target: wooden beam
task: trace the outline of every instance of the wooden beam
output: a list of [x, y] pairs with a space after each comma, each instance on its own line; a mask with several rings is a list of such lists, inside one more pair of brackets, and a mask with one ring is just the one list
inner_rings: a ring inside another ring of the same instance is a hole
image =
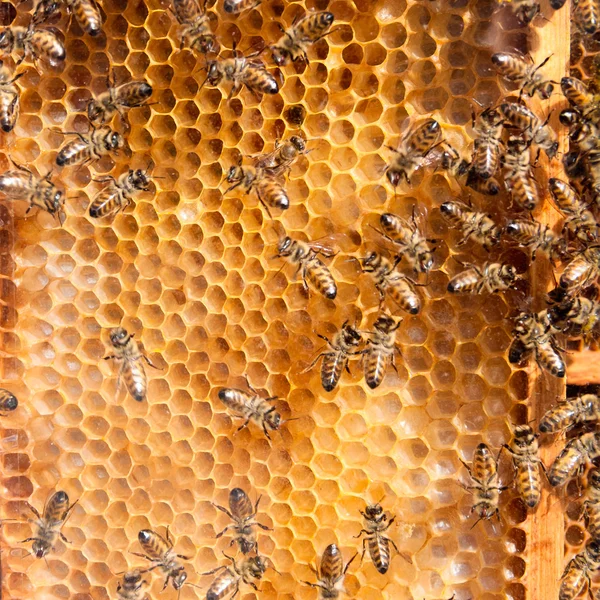
[[589, 350], [582, 350], [582, 351], [571, 353], [567, 356], [567, 383], [570, 385], [600, 384], [600, 352]]

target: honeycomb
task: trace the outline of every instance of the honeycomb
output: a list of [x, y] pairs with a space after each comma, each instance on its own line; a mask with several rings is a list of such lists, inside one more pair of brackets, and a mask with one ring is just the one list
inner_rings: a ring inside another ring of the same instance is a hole
[[[364, 504], [380, 501], [398, 520], [387, 533], [413, 561], [412, 566], [395, 554], [388, 574], [380, 575], [368, 559], [353, 562], [344, 583], [349, 596], [371, 600], [536, 598], [530, 581], [544, 576], [530, 562], [558, 551], [562, 568], [561, 529], [540, 534], [540, 521], [556, 524], [556, 498], [540, 507], [535, 526], [511, 489], [501, 495], [502, 520], [474, 524], [471, 496], [456, 483], [467, 480], [460, 459], [468, 462], [480, 441], [497, 450], [510, 439], [510, 423], [531, 419], [530, 390], [556, 398], [532, 367], [517, 370], [507, 362], [513, 317], [520, 301], [517, 293], [479, 297], [448, 295], [447, 283], [461, 269], [452, 255], [483, 263], [491, 255], [471, 242], [463, 248], [440, 214], [439, 204], [467, 193], [441, 173], [424, 169], [395, 195], [382, 173], [408, 121], [433, 116], [443, 125], [446, 140], [466, 149], [472, 109], [495, 104], [506, 92], [491, 65], [490, 56], [504, 44], [525, 49], [551, 32], [556, 12], [537, 34], [518, 26], [508, 10], [486, 0], [308, 0], [290, 3], [273, 0], [235, 18], [213, 5], [215, 33], [223, 48], [249, 51], [261, 38], [272, 44], [299, 14], [326, 9], [334, 13], [336, 30], [310, 48], [310, 63], [283, 67], [280, 94], [257, 98], [246, 90], [228, 102], [227, 89], [202, 86], [204, 59], [179, 46], [178, 29], [165, 1], [103, 0], [104, 33], [92, 39], [65, 16], [55, 25], [65, 32], [66, 64], [37, 71], [29, 64], [21, 80], [21, 115], [14, 131], [0, 140], [4, 169], [9, 156], [43, 174], [51, 170], [65, 131], [84, 131], [87, 100], [104, 90], [112, 66], [118, 82], [143, 78], [154, 87], [153, 105], [132, 109], [122, 127], [130, 151], [106, 157], [93, 166], [54, 171], [55, 180], [68, 191], [65, 226], [38, 209], [25, 214], [25, 203], [0, 201], [2, 384], [19, 397], [19, 409], [2, 420], [2, 583], [6, 598], [102, 600], [114, 597], [120, 573], [145, 562], [130, 553], [140, 551], [136, 536], [141, 529], [170, 530], [177, 552], [186, 555], [190, 583], [181, 589], [181, 600], [204, 597], [212, 579], [200, 574], [226, 563], [221, 551], [231, 552], [228, 538], [214, 539], [228, 521], [211, 503], [227, 506], [228, 490], [239, 486], [260, 502], [258, 520], [274, 530], [258, 533], [259, 552], [271, 558], [279, 573], [268, 570], [257, 593], [244, 586], [243, 597], [315, 599], [316, 591], [298, 582], [315, 579], [310, 570], [329, 543], [338, 543], [346, 561], [358, 550]], [[421, 294], [425, 306], [418, 316], [405, 315], [398, 336], [402, 357], [377, 390], [367, 388], [357, 359], [333, 392], [322, 391], [318, 371], [302, 372], [322, 346], [315, 332], [331, 337], [347, 319], [367, 330], [378, 314], [379, 294], [356, 260], [382, 242], [371, 228], [385, 210], [409, 218], [415, 206], [427, 237], [436, 238], [435, 265]], [[292, 206], [270, 221], [254, 195], [224, 194], [223, 177], [239, 157], [270, 151], [276, 142], [300, 131], [311, 151], [296, 163], [286, 184]], [[339, 253], [328, 262], [339, 287], [335, 301], [304, 291], [291, 266], [273, 257], [282, 231], [304, 240], [333, 239]], [[148, 402], [138, 403], [117, 387], [115, 365], [108, 361], [108, 329], [120, 325], [134, 333], [158, 369], [148, 369]], [[59, 541], [47, 561], [34, 559], [19, 541], [31, 535], [26, 500], [40, 510], [50, 493], [62, 488], [78, 503], [63, 531], [70, 543]], [[137, 196], [132, 206], [111, 220], [91, 220], [86, 211], [99, 186], [92, 178], [152, 164], [155, 189]], [[271, 397], [288, 423], [268, 441], [254, 425], [241, 431], [217, 396], [221, 386], [247, 389], [244, 377]], [[508, 200], [473, 195], [473, 202], [501, 222]], [[14, 9], [2, 4], [2, 25], [26, 23], [31, 1]], [[497, 255], [526, 271], [530, 262], [525, 252], [505, 245]], [[534, 292], [550, 280], [549, 266], [538, 266], [529, 274]], [[153, 574], [149, 595], [158, 598], [164, 580]], [[511, 471], [503, 462], [502, 481], [510, 481]], [[176, 597], [172, 587], [162, 597]]]

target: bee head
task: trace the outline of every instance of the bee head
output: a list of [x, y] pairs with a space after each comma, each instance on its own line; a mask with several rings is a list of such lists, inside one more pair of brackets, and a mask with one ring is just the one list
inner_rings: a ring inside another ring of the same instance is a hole
[[239, 165], [234, 165], [230, 167], [227, 176], [227, 181], [230, 183], [241, 181], [243, 177], [243, 168]]
[[124, 584], [131, 586], [141, 582], [141, 573], [137, 570], [133, 570], [135, 571], [130, 571], [124, 574], [123, 579]]
[[7, 411], [11, 411], [16, 409], [18, 405], [18, 401], [16, 397], [12, 394], [10, 394], [7, 399], [4, 403], [2, 409]]
[[[131, 337], [125, 329], [121, 327], [119, 327], [111, 330], [109, 335], [112, 345], [116, 347], [126, 345], [130, 338]], [[142, 534], [147, 533], [147, 530], [142, 530], [139, 534], [140, 541], [142, 541]]]
[[397, 187], [400, 183], [401, 177], [400, 173], [395, 170], [389, 169], [386, 172], [386, 176], [388, 180], [393, 187]]
[[179, 567], [181, 568], [175, 572], [177, 573], [172, 577], [172, 585], [175, 590], [180, 590], [183, 585], [187, 579], [187, 574], [183, 567]]
[[[385, 314], [381, 314], [376, 320], [373, 325], [374, 329], [386, 333], [390, 332], [394, 326], [396, 322], [391, 316]], [[377, 506], [376, 504], [371, 506]]]
[[345, 322], [342, 327], [342, 335], [344, 340], [346, 344], [355, 346], [359, 344], [362, 338], [360, 332], [358, 331], [352, 326], [347, 322]]
[[280, 67], [285, 65], [287, 61], [289, 55], [287, 50], [283, 48], [277, 46], [273, 46], [271, 50], [272, 57], [273, 61], [276, 65]]
[[363, 271], [367, 272], [371, 272], [375, 270], [379, 261], [378, 256], [376, 252], [369, 252], [365, 258], [361, 260], [363, 269]]
[[129, 180], [132, 186], [136, 189], [147, 191], [151, 180], [146, 171], [140, 169], [134, 170], [129, 170]]
[[[365, 508], [365, 513], [369, 519], [373, 519], [373, 520], [377, 519], [383, 514], [383, 508], [378, 502], [377, 504], [369, 505]], [[385, 514], [384, 517], [385, 520]]]
[[41, 559], [47, 554], [50, 549], [48, 543], [44, 540], [38, 539], [34, 539], [32, 546], [32, 551], [36, 558]]
[[12, 31], [8, 28], [1, 32], [0, 33], [0, 49], [6, 50], [10, 50], [14, 45], [15, 37]]
[[248, 566], [249, 568], [250, 575], [254, 578], [260, 579], [270, 564], [272, 566], [270, 559], [269, 558], [258, 555], [250, 559]]
[[105, 112], [104, 108], [101, 103], [93, 99], [88, 103], [87, 111], [88, 113], [88, 117], [91, 122], [104, 122]]
[[201, 52], [205, 54], [211, 53], [216, 51], [216, 43], [214, 37], [211, 35], [205, 35], [200, 37], [196, 44]]
[[594, 469], [591, 469], [588, 476], [589, 484], [592, 488], [593, 487], [597, 489], [600, 489], [600, 470], [596, 468], [592, 468]]
[[306, 143], [304, 139], [302, 137], [294, 135], [290, 137], [290, 141], [295, 148], [300, 152], [304, 152], [306, 148]]
[[514, 434], [515, 442], [520, 445], [527, 445], [531, 440], [534, 436], [532, 429], [529, 425], [517, 425], [514, 430]]
[[267, 425], [270, 429], [274, 430], [278, 430], [281, 425], [281, 416], [277, 411], [273, 411], [267, 415], [265, 419]]
[[109, 148], [114, 151], [120, 149], [124, 146], [124, 138], [120, 133], [113, 131], [110, 136], [108, 142], [109, 140]]
[[212, 60], [214, 61], [209, 61], [207, 68], [207, 81], [212, 85], [218, 85], [222, 78], [222, 74], [219, 69], [219, 66], [216, 60]]
[[253, 550], [256, 545], [256, 543], [248, 539], [244, 538], [238, 538], [240, 549], [243, 554], [247, 554]]
[[433, 258], [431, 252], [424, 252], [418, 255], [417, 262], [420, 272], [426, 272], [432, 269], [433, 263]]
[[513, 281], [515, 280], [517, 276], [517, 272], [516, 268], [512, 265], [505, 265], [505, 267], [504, 271], [505, 275], [508, 280]]
[[587, 554], [591, 556], [595, 559], [598, 559], [600, 556], [600, 541], [594, 539], [587, 543], [586, 550]]
[[225, 12], [231, 14], [235, 12], [237, 3], [236, 0], [225, 0], [223, 6]]
[[282, 238], [278, 245], [278, 252], [279, 256], [287, 256], [291, 253], [292, 239], [288, 236], [284, 236], [286, 237]]

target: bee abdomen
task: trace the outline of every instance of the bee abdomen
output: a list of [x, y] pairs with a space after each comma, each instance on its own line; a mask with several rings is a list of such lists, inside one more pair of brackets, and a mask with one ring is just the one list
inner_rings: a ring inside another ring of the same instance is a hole
[[94, 218], [99, 218], [114, 214], [121, 208], [121, 204], [114, 195], [103, 194], [101, 193], [90, 203], [89, 212], [90, 216]]
[[573, 408], [563, 403], [549, 410], [542, 418], [539, 425], [539, 430], [543, 433], [550, 433], [559, 431], [568, 427], [576, 422], [576, 416]]
[[308, 278], [319, 292], [329, 299], [335, 299], [337, 295], [337, 286], [334, 279], [326, 265], [321, 262], [320, 260], [315, 258], [312, 266], [307, 269], [307, 274]]
[[365, 361], [365, 380], [370, 388], [373, 389], [377, 388], [383, 381], [388, 362], [388, 357], [382, 352], [374, 349], [369, 352]]
[[259, 191], [263, 201], [269, 206], [283, 210], [288, 209], [290, 204], [287, 194], [279, 182], [272, 180], [264, 180], [260, 182]]
[[339, 351], [332, 355], [326, 355], [323, 359], [321, 374], [321, 379], [323, 387], [326, 391], [332, 391], [337, 385], [339, 381], [347, 360]]
[[558, 455], [548, 472], [548, 479], [551, 485], [555, 487], [563, 484], [583, 461], [583, 456], [573, 448], [567, 447]]
[[66, 58], [66, 53], [64, 45], [54, 33], [46, 29], [33, 30], [31, 41], [33, 47], [38, 48], [50, 59], [55, 62], [62, 61]]
[[518, 490], [523, 500], [528, 507], [533, 508], [538, 505], [541, 495], [541, 482], [539, 474], [539, 470], [537, 464], [520, 465], [517, 475]]
[[139, 402], [143, 401], [146, 397], [147, 389], [147, 381], [145, 371], [142, 365], [136, 363], [134, 364], [130, 364], [125, 370], [124, 375], [128, 391], [135, 400]]
[[369, 552], [374, 565], [379, 573], [384, 574], [388, 571], [390, 564], [390, 555], [389, 544], [386, 538], [379, 535], [373, 534], [368, 543]]
[[76, 164], [76, 163], [85, 161], [90, 155], [88, 146], [81, 140], [77, 139], [66, 144], [58, 153], [56, 159], [56, 164], [59, 166], [64, 166]]
[[265, 69], [258, 67], [247, 70], [246, 83], [250, 88], [258, 90], [266, 94], [277, 94], [279, 90], [278, 84], [275, 78]]

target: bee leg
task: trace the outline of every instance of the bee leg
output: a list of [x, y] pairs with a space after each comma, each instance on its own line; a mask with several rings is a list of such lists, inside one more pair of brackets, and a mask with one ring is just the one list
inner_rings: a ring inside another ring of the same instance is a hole
[[168, 586], [169, 582], [171, 578], [171, 574], [169, 573], [166, 578], [165, 582], [161, 590], [161, 592], [165, 590]]
[[32, 505], [28, 502], [26, 503], [28, 507], [38, 519], [41, 519], [41, 516], [37, 509]]
[[70, 544], [72, 543], [71, 541], [66, 538], [62, 532], [59, 532], [59, 535], [63, 542]]
[[235, 431], [237, 432], [248, 426], [250, 419], [246, 419], [246, 421]]
[[[233, 521], [235, 521], [235, 519], [229, 510], [222, 506], [212, 503], [215, 508], [223, 512]], [[216, 537], [220, 537], [225, 531], [234, 525], [230, 525], [220, 534]]]
[[228, 568], [225, 566], [220, 566], [216, 568], [207, 572], [200, 573], [200, 575], [204, 576], [207, 575], [211, 575], [216, 573], [222, 570], [226, 570]]
[[37, 540], [39, 538], [34, 537], [30, 537], [20, 541], [17, 543], [26, 543], [28, 542]]
[[260, 203], [262, 204], [266, 211], [270, 219], [273, 219], [272, 215], [267, 204], [266, 204], [262, 198], [260, 191], [257, 188], [257, 196], [259, 200]]
[[259, 526], [261, 529], [269, 531], [273, 531], [273, 528], [271, 528], [260, 523], [256, 522], [255, 524]]
[[310, 365], [303, 370], [300, 374], [303, 374], [309, 371], [317, 364], [318, 360], [325, 356], [329, 355], [331, 353], [321, 352], [311, 363]]
[[146, 363], [150, 366], [158, 370], [160, 370], [160, 368], [153, 364], [149, 358], [144, 354], [142, 354], [142, 356]]
[[271, 438], [268, 431], [266, 422], [267, 421], [263, 422], [262, 426], [264, 433], [268, 440], [271, 440]]
[[103, 356], [103, 360], [108, 360], [116, 358], [116, 356], [114, 355], [109, 355], [104, 357]]

